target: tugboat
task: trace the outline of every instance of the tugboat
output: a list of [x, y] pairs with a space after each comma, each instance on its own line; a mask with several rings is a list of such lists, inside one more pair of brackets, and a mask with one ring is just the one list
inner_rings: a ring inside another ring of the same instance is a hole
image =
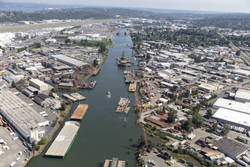
[[107, 94], [107, 98], [108, 96], [110, 99], [111, 95], [111, 94], [108, 90]]

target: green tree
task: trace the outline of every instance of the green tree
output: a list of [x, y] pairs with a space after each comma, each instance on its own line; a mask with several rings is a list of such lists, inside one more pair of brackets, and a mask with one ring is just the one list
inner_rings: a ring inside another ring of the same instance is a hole
[[223, 129], [222, 130], [225, 136], [228, 136], [226, 135], [230, 132], [230, 128], [229, 124], [224, 124]]
[[67, 44], [71, 42], [72, 41], [68, 38], [66, 39], [65, 40], [66, 45]]
[[102, 42], [99, 49], [101, 53], [105, 53], [107, 49], [106, 48], [105, 44]]
[[168, 115], [168, 121], [172, 123], [175, 123], [175, 119], [177, 118], [177, 111], [171, 111], [173, 112], [169, 112]]
[[96, 66], [98, 65], [98, 61], [99, 60], [95, 59], [93, 65]]
[[39, 43], [35, 43], [35, 48], [40, 48], [41, 47], [41, 43], [37, 42]]
[[35, 149], [37, 151], [41, 150], [40, 149], [40, 145], [37, 145]]
[[66, 105], [64, 101], [62, 104], [61, 102], [61, 110], [63, 110], [63, 111], [66, 109]]
[[212, 114], [213, 114], [211, 109], [208, 109], [205, 116], [207, 116], [205, 117], [209, 119], [212, 118]]
[[12, 63], [12, 68], [14, 69], [18, 68], [17, 67], [15, 62], [13, 65]]
[[218, 126], [217, 123], [214, 123], [213, 126], [213, 130], [216, 131], [218, 130]]
[[47, 138], [44, 137], [40, 140], [40, 144], [43, 145], [47, 142]]
[[147, 54], [147, 59], [150, 60], [151, 58], [150, 54]]
[[214, 62], [218, 62], [218, 59], [217, 56], [214, 60]]
[[140, 78], [144, 78], [144, 74], [142, 72], [140, 75]]
[[237, 56], [240, 56], [241, 51], [239, 50], [237, 50], [236, 53]]
[[162, 113], [165, 113], [165, 106], [163, 106], [162, 111]]
[[204, 119], [203, 119], [201, 114], [197, 113], [196, 112], [193, 116], [192, 120], [195, 125], [199, 127], [201, 127], [203, 125]]
[[188, 89], [186, 92], [186, 97], [189, 97], [190, 95], [190, 91]]
[[189, 119], [185, 121], [184, 126], [186, 131], [189, 132], [192, 126], [192, 121], [189, 117]]
[[35, 149], [37, 145], [35, 141], [33, 141], [32, 144], [32, 148], [34, 148]]
[[173, 63], [172, 65], [171, 63], [171, 68], [175, 68], [176, 66], [177, 65]]
[[68, 99], [66, 103], [69, 105], [73, 104], [72, 103], [72, 100], [70, 99]]
[[13, 88], [17, 87], [16, 86], [15, 81], [12, 81], [11, 86]]

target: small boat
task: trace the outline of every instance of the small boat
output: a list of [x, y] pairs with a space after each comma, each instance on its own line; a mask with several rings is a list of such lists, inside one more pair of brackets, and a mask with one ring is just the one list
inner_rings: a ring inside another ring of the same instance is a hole
[[109, 97], [111, 97], [111, 94], [108, 90], [107, 95]]

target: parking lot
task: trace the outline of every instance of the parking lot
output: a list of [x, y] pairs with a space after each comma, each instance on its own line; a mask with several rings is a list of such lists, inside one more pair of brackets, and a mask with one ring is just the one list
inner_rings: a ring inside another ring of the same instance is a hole
[[[15, 165], [16, 166], [24, 166], [22, 165], [25, 160], [25, 154], [20, 155], [19, 152], [22, 151], [27, 150], [27, 147], [25, 147], [20, 139], [17, 139], [13, 140], [12, 138], [16, 137], [14, 135], [10, 135], [11, 132], [7, 129], [7, 127], [0, 126], [0, 139], [3, 139], [6, 143], [6, 145], [2, 144], [0, 144], [0, 152], [5, 152], [1, 154], [0, 155], [0, 160], [1, 158], [0, 165], [2, 167], [9, 167], [11, 163], [16, 162]], [[7, 145], [9, 149], [3, 148]], [[18, 161], [17, 158], [20, 157], [20, 158]]]

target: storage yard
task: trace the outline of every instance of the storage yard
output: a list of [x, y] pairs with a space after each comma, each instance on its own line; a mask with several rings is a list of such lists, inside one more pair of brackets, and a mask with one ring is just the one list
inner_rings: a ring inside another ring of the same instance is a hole
[[78, 122], [72, 121], [67, 121], [62, 129], [47, 151], [45, 154], [46, 157], [51, 157], [64, 158], [72, 145], [77, 135], [80, 125]]
[[81, 120], [84, 116], [86, 113], [88, 108], [88, 104], [79, 104], [78, 106], [70, 118], [72, 120]]

